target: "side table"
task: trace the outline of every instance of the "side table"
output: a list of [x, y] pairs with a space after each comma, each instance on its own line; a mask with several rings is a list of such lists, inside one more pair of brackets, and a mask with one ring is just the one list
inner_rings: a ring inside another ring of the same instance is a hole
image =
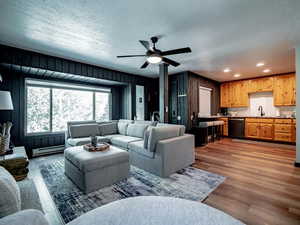
[[24, 180], [22, 179], [26, 178], [29, 171], [28, 169], [29, 161], [26, 152], [25, 148], [22, 146], [20, 147], [15, 147], [13, 150], [13, 154], [11, 154], [5, 155], [0, 157], [0, 166], [1, 166], [7, 169], [13, 176], [16, 180], [17, 181]]

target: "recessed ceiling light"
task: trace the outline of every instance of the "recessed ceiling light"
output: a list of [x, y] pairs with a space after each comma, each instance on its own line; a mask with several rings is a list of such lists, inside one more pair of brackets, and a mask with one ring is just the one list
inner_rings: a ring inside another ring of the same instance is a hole
[[241, 76], [241, 74], [234, 74], [234, 78], [235, 76], [237, 78]]
[[263, 71], [264, 73], [268, 73], [272, 71], [269, 69], [264, 69]]
[[260, 62], [256, 64], [257, 67], [261, 67], [265, 65], [265, 63], [261, 62]]
[[231, 69], [229, 68], [225, 68], [224, 71], [226, 73], [231, 72]]

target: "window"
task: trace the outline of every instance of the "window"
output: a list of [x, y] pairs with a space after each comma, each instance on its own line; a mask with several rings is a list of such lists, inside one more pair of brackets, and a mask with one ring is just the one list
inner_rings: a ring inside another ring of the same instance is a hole
[[74, 121], [97, 120], [101, 121], [110, 119], [111, 107], [110, 101], [111, 97], [110, 89], [106, 89], [94, 87], [89, 87], [59, 83], [55, 83], [26, 79], [26, 116], [25, 120], [26, 124], [26, 134], [53, 132], [61, 132], [66, 130], [68, 120], [69, 121]]
[[27, 90], [27, 133], [42, 132], [49, 132], [50, 130], [50, 88], [34, 87], [28, 87]]
[[95, 119], [98, 120], [109, 120], [110, 107], [109, 100], [109, 93], [97, 92], [95, 94]]
[[51, 91], [53, 92], [52, 97], [52, 130], [55, 132], [66, 130], [66, 126], [68, 121], [76, 121], [93, 120], [93, 92], [87, 91], [72, 90], [56, 89], [55, 88]]

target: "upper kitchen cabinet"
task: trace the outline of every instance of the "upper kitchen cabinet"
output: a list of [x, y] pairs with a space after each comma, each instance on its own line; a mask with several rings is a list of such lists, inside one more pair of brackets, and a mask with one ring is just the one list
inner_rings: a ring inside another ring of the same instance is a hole
[[295, 74], [287, 74], [289, 75], [285, 75], [274, 77], [274, 105], [277, 106], [291, 106], [296, 105], [296, 81]]
[[296, 99], [295, 74], [288, 74], [286, 75], [281, 75], [259, 78], [245, 80], [239, 81], [226, 82], [221, 84], [220, 89], [221, 94], [220, 97], [220, 106], [225, 108], [244, 107], [248, 107], [249, 103], [249, 93], [266, 92], [273, 92], [275, 106], [291, 106], [296, 105]]
[[240, 81], [230, 82], [222, 84], [220, 89], [221, 91], [221, 107], [248, 107], [249, 103], [248, 92], [248, 84], [249, 84], [248, 80], [244, 81]]
[[258, 78], [249, 80], [249, 86], [248, 91], [249, 93], [264, 92], [273, 91], [273, 77], [265, 77], [263, 78]]
[[220, 90], [220, 107], [226, 108], [227, 107], [231, 107], [230, 104], [230, 83], [223, 83], [222, 85], [221, 83]]

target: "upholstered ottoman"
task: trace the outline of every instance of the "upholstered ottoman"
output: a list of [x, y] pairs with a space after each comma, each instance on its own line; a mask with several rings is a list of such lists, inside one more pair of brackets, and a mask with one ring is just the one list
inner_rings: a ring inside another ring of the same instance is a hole
[[111, 185], [116, 182], [123, 179], [127, 178], [129, 174], [129, 156], [128, 152], [119, 148], [111, 145], [109, 150], [102, 152], [89, 152], [84, 150], [82, 146], [77, 146], [75, 147], [71, 147], [66, 149], [64, 153], [65, 159], [65, 175], [70, 179], [83, 191], [87, 193], [97, 190], [103, 187]]

